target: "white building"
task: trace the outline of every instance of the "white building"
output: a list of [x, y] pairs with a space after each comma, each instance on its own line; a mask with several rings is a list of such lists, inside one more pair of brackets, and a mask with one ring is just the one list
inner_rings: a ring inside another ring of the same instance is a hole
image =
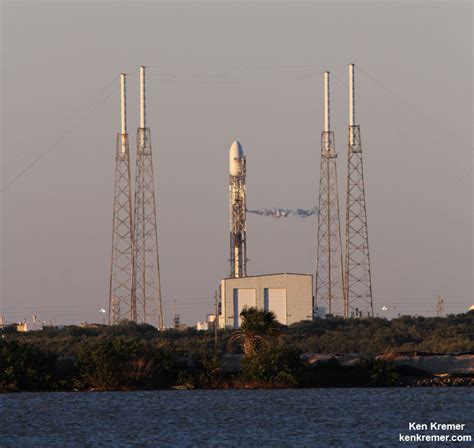
[[207, 321], [203, 322], [198, 321], [196, 324], [196, 329], [199, 331], [203, 331], [214, 330], [215, 318], [215, 314], [207, 314], [206, 316], [206, 320]]
[[313, 285], [312, 274], [301, 274], [283, 273], [237, 278], [229, 278], [221, 280], [220, 287], [221, 302], [219, 317], [219, 328], [238, 328], [241, 322], [240, 313], [244, 307], [256, 307], [274, 312], [278, 321], [282, 324], [289, 325], [304, 320], [313, 320]]
[[208, 324], [209, 323], [205, 322], [198, 321], [196, 324], [196, 329], [199, 331], [207, 331], [208, 329]]
[[33, 316], [32, 321], [28, 323], [25, 319], [24, 321], [18, 323], [17, 328], [17, 332], [22, 332], [39, 331], [43, 330], [44, 326], [44, 322], [38, 322], [36, 316]]

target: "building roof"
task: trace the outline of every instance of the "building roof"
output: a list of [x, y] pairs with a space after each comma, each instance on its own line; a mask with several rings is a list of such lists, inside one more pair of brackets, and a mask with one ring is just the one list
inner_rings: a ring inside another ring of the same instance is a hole
[[280, 276], [284, 275], [297, 276], [306, 276], [313, 277], [313, 275], [312, 274], [300, 273], [273, 273], [269, 274], [249, 275], [242, 277], [237, 278], [231, 277], [227, 277], [223, 279], [226, 280], [238, 280], [247, 278], [251, 278], [269, 276]]

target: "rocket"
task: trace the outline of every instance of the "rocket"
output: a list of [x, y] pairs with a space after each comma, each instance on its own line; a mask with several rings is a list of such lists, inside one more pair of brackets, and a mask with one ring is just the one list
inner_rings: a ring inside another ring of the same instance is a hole
[[246, 159], [241, 145], [237, 140], [232, 143], [229, 153], [229, 194], [230, 216], [230, 278], [237, 278], [244, 277], [247, 275], [246, 270], [247, 259], [246, 254], [246, 189], [245, 185], [246, 181]]

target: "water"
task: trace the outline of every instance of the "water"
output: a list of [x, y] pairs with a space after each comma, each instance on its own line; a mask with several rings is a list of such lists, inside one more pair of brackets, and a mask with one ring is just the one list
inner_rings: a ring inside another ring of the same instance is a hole
[[436, 421], [447, 423], [466, 423], [466, 429], [458, 433], [473, 435], [473, 443], [454, 443], [453, 446], [474, 446], [474, 388], [392, 388], [388, 389], [325, 389], [181, 391], [50, 393], [0, 394], [0, 447], [7, 447], [215, 447], [354, 447], [449, 446], [445, 443], [399, 443], [399, 433], [408, 433], [408, 423], [414, 421], [422, 423]]

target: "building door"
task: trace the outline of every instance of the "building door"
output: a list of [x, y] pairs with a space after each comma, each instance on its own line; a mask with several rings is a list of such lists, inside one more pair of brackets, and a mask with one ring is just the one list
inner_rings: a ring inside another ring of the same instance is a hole
[[272, 311], [275, 315], [278, 321], [282, 324], [287, 325], [287, 305], [286, 288], [264, 288], [264, 307], [266, 311]]
[[234, 328], [240, 327], [241, 321], [240, 313], [244, 307], [248, 308], [256, 306], [256, 289], [240, 289], [234, 288], [233, 292], [234, 312]]

